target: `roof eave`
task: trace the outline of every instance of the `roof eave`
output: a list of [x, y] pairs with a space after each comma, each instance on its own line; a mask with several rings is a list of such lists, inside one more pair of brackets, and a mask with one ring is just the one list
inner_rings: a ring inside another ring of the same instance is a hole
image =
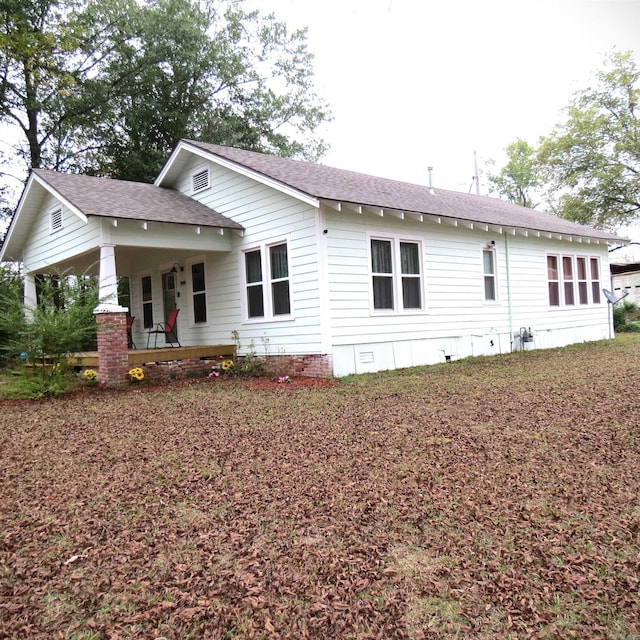
[[585, 228], [585, 233], [546, 230], [532, 227], [523, 227], [504, 224], [490, 223], [483, 221], [437, 214], [369, 205], [330, 199], [320, 199], [321, 204], [339, 212], [344, 210], [359, 214], [368, 214], [380, 217], [387, 215], [401, 220], [408, 219], [421, 222], [430, 221], [439, 224], [447, 224], [454, 227], [458, 226], [482, 231], [508, 235], [527, 237], [531, 236], [535, 237], [590, 244], [627, 244], [630, 240], [612, 235], [600, 236], [588, 232], [593, 230]]

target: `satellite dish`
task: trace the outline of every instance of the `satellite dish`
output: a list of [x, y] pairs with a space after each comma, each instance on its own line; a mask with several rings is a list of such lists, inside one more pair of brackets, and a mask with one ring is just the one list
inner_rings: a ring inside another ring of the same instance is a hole
[[603, 289], [603, 292], [609, 303], [614, 304], [618, 302], [624, 298], [628, 295], [629, 295], [629, 291], [625, 291], [620, 297], [621, 298], [616, 298], [614, 294], [610, 291], [606, 289]]

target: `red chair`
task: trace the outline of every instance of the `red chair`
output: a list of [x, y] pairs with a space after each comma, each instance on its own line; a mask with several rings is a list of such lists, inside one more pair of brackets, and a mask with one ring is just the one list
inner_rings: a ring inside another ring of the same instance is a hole
[[166, 323], [158, 323], [155, 328], [147, 331], [147, 348], [149, 348], [150, 335], [155, 334], [154, 347], [155, 349], [157, 345], [157, 338], [159, 334], [164, 334], [165, 338], [172, 348], [174, 345], [174, 340], [179, 348], [181, 345], [177, 337], [176, 326], [179, 309], [176, 308], [171, 310], [167, 319]]
[[127, 327], [126, 325], [127, 332], [128, 348], [132, 349], [136, 349], [136, 346], [133, 340], [132, 333], [133, 324], [136, 316], [127, 316]]

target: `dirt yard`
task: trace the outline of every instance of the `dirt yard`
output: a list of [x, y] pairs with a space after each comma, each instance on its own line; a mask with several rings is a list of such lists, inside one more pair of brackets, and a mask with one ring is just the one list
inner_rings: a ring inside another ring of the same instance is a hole
[[129, 639], [246, 638], [401, 639], [603, 638], [621, 640], [640, 639], [640, 336], [561, 350], [529, 352], [331, 382], [293, 380], [291, 384], [210, 379], [118, 391], [94, 389], [63, 400], [4, 403], [0, 410], [0, 639]]

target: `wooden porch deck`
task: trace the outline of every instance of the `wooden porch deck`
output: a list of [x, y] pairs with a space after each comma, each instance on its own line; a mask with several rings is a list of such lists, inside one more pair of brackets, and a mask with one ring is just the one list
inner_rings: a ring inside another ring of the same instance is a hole
[[[213, 359], [227, 356], [231, 358], [235, 357], [235, 345], [204, 345], [200, 346], [168, 347], [149, 349], [128, 349], [128, 363], [130, 367], [138, 366], [153, 362], [166, 362], [189, 359]], [[85, 367], [99, 367], [98, 352], [83, 352], [73, 354], [67, 357], [67, 361], [70, 366]]]

